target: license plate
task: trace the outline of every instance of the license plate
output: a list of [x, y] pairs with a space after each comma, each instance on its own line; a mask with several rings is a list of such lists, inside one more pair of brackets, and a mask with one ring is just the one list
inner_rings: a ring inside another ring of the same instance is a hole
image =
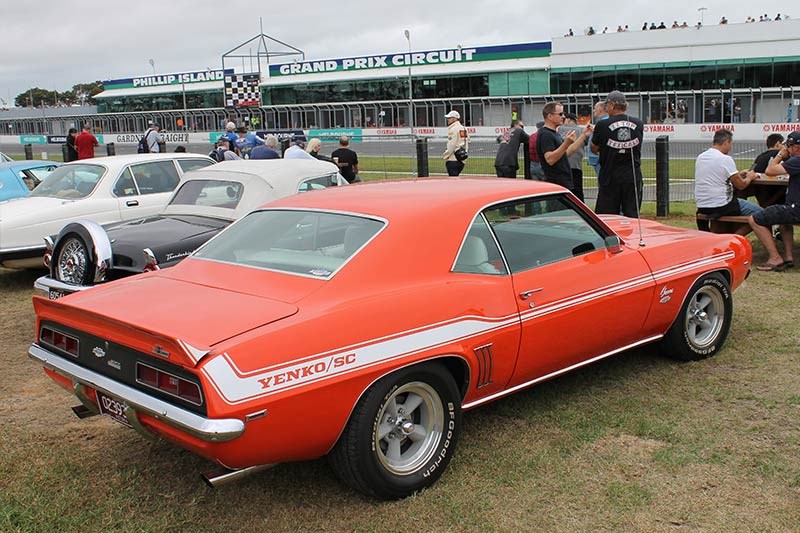
[[116, 421], [129, 427], [132, 427], [125, 414], [126, 404], [119, 400], [109, 397], [98, 391], [96, 393], [100, 413], [108, 416]]
[[48, 294], [48, 298], [51, 300], [56, 300], [64, 296], [66, 294], [62, 291], [58, 290], [49, 289]]

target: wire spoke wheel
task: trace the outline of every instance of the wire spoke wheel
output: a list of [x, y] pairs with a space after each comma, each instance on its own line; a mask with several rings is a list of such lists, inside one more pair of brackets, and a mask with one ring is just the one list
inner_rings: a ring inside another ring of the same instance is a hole
[[424, 382], [410, 382], [396, 389], [378, 413], [374, 436], [375, 442], [375, 452], [380, 463], [390, 472], [397, 475], [405, 475], [415, 472], [429, 461], [435, 452], [441, 439], [444, 425], [444, 411], [441, 398], [434, 388]]
[[67, 240], [61, 248], [58, 254], [56, 272], [59, 280], [65, 282], [79, 285], [83, 283], [87, 272], [89, 261], [87, 248], [82, 241], [76, 237], [72, 237]]

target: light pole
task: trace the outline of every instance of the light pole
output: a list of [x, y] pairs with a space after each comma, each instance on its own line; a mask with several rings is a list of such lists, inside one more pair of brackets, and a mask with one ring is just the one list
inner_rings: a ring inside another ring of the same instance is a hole
[[153, 74], [155, 75], [156, 74], [155, 67], [154, 59], [153, 60], [152, 58], [148, 61], [153, 70]]
[[704, 7], [701, 7], [697, 9], [699, 13], [700, 11], [701, 19], [700, 23], [702, 27], [704, 23], [704, 12], [708, 10], [708, 8]]
[[411, 51], [410, 32], [407, 28], [404, 32], [404, 35], [407, 40], [408, 44], [409, 55], [408, 60], [408, 79], [409, 101], [409, 122], [411, 129], [412, 137], [414, 133], [414, 126], [415, 122], [414, 118], [413, 95], [412, 75], [411, 68]]

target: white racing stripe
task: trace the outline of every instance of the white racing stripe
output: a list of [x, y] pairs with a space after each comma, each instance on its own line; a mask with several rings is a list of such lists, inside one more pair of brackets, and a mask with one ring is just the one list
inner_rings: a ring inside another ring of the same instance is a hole
[[346, 347], [305, 357], [288, 364], [277, 365], [247, 372], [240, 370], [228, 354], [224, 353], [214, 356], [203, 365], [202, 371], [223, 400], [230, 404], [237, 404], [367, 368], [393, 360], [412, 356], [424, 351], [451, 344], [503, 329], [520, 327], [520, 319], [526, 321], [645, 285], [716, 264], [734, 257], [734, 252], [726, 252], [702, 259], [688, 262], [583, 293], [548, 304], [519, 315], [495, 318], [466, 316], [367, 341]]

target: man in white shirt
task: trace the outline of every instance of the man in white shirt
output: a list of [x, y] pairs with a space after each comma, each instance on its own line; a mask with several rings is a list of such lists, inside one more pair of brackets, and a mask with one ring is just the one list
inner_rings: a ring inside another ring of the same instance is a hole
[[159, 143], [165, 142], [164, 141], [163, 137], [160, 133], [160, 125], [153, 123], [145, 133], [145, 141], [149, 148], [150, 153], [160, 153], [160, 147]]
[[[712, 143], [712, 147], [699, 155], [696, 161], [695, 170], [695, 196], [698, 214], [705, 214], [713, 218], [723, 216], [752, 216], [763, 209], [758, 206], [746, 200], [734, 197], [733, 187], [742, 190], [752, 183], [758, 176], [754, 171], [737, 171], [733, 157], [728, 155], [732, 147], [732, 133], [724, 128], [715, 132]], [[697, 220], [698, 229], [708, 231], [708, 220]], [[743, 225], [737, 232], [743, 235], [749, 233], [751, 227]]]
[[302, 145], [303, 143], [296, 140], [293, 144], [284, 151], [283, 156], [284, 159], [307, 159], [316, 160], [313, 156], [306, 152]]

